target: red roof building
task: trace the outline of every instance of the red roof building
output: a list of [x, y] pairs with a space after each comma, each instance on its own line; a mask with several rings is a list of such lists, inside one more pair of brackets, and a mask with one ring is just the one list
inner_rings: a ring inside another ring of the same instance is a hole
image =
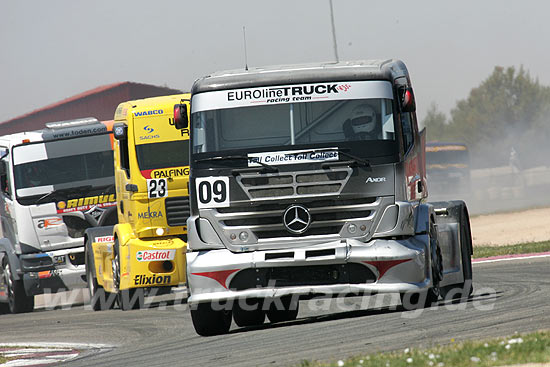
[[46, 106], [23, 115], [0, 123], [0, 135], [4, 135], [18, 132], [35, 130], [44, 128], [44, 123], [88, 117], [94, 117], [102, 121], [113, 119], [116, 108], [119, 103], [131, 100], [174, 94], [182, 93], [182, 91], [169, 88], [131, 82], [123, 82], [102, 86], [68, 98], [53, 104]]

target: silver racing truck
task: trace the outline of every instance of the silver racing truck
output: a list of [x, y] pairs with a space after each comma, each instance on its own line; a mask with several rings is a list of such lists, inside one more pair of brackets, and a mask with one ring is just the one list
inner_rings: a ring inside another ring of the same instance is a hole
[[[191, 118], [191, 216], [188, 220], [187, 280], [192, 320], [197, 334], [209, 335], [227, 332], [233, 319], [239, 327], [263, 324], [266, 316], [272, 323], [297, 318], [298, 299], [316, 296], [330, 297], [384, 293], [400, 293], [404, 309], [424, 307], [444, 296], [467, 297], [472, 293], [471, 239], [467, 207], [461, 201], [428, 203], [425, 164], [425, 133], [418, 130], [414, 94], [406, 66], [400, 60], [384, 60], [301, 65], [221, 72], [198, 79], [192, 87]], [[184, 105], [174, 106], [180, 115]], [[181, 126], [176, 113], [176, 126]]]
[[114, 191], [112, 140], [112, 122], [103, 123], [94, 118], [88, 118], [46, 124], [46, 128], [36, 131], [0, 136], [0, 312], [20, 313], [33, 311], [34, 305], [34, 295], [85, 287], [84, 230], [90, 227], [116, 223], [116, 203]]

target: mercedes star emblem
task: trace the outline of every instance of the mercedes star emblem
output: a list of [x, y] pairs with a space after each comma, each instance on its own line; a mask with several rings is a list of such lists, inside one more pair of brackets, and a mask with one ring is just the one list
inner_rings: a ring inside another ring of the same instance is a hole
[[299, 205], [292, 205], [286, 209], [283, 215], [283, 222], [285, 226], [288, 231], [294, 234], [300, 234], [306, 231], [309, 227], [311, 223], [311, 216], [307, 208], [303, 206]]

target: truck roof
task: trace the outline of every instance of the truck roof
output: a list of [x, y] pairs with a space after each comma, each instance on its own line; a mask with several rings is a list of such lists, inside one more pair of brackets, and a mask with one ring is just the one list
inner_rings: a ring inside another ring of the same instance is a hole
[[77, 119], [45, 123], [46, 127], [38, 130], [23, 132], [0, 136], [0, 142], [5, 146], [11, 146], [21, 144], [23, 140], [27, 140], [30, 142], [49, 141], [62, 139], [68, 137], [94, 135], [98, 133], [93, 127], [99, 125], [107, 131], [107, 124], [104, 124], [95, 118], [90, 117], [88, 118]]
[[153, 108], [157, 109], [160, 108], [170, 108], [170, 113], [172, 113], [172, 110], [175, 104], [179, 103], [183, 99], [189, 100], [191, 96], [190, 92], [181, 94], [153, 97], [135, 100], [128, 101], [120, 103], [117, 108], [115, 114], [115, 120], [125, 119], [127, 111], [146, 110]]
[[282, 65], [233, 70], [221, 71], [203, 77], [194, 82], [191, 94], [199, 93], [208, 91], [257, 87], [273, 85], [283, 85], [324, 81], [382, 80], [393, 80], [399, 77], [405, 77], [409, 79], [407, 68], [402, 61], [395, 59], [385, 60], [364, 60], [286, 65]]

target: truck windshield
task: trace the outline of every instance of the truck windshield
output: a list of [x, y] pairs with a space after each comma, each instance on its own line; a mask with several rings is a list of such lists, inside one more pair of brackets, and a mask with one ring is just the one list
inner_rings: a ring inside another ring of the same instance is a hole
[[302, 85], [276, 86], [199, 93], [193, 96], [191, 121], [192, 127], [192, 153], [203, 153], [242, 150], [280, 149], [284, 146], [321, 146], [329, 144], [340, 145], [359, 145], [346, 142], [385, 141], [395, 141], [393, 110], [393, 95], [391, 83], [384, 81], [354, 81], [350, 82], [306, 84]]
[[359, 99], [357, 100], [346, 100], [296, 103], [233, 108], [204, 111], [193, 114], [192, 123], [194, 136], [193, 153], [214, 152], [235, 149], [244, 149], [262, 147], [275, 147], [285, 145], [296, 145], [368, 140], [395, 140], [392, 105], [391, 99]]
[[18, 200], [27, 205], [45, 194], [52, 192], [59, 192], [72, 187], [86, 185], [92, 189], [103, 187], [114, 183], [114, 177], [113, 154], [108, 135], [81, 137], [73, 139], [21, 145], [13, 147], [14, 177], [15, 188]]
[[151, 143], [136, 145], [136, 151], [138, 163], [140, 170], [148, 170], [173, 167], [188, 166], [189, 164], [189, 140], [179, 140], [175, 141], [155, 143]]

